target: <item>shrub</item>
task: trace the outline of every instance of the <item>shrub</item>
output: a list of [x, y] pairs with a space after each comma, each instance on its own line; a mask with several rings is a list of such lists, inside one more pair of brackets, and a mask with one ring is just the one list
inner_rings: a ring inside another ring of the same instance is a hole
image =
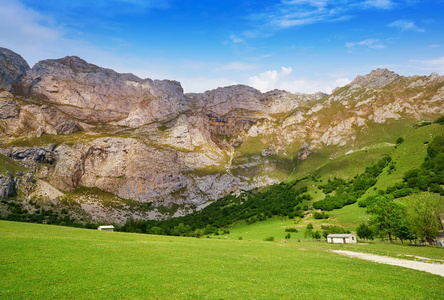
[[324, 212], [318, 213], [320, 212], [314, 212], [314, 218], [317, 219], [328, 219], [329, 217], [329, 215]]
[[291, 234], [289, 233], [285, 235], [285, 239], [288, 240], [291, 238]]
[[298, 231], [298, 229], [297, 228], [289, 227], [291, 228], [287, 228], [286, 227], [285, 232], [293, 232], [297, 233]]
[[318, 231], [313, 232], [312, 235], [313, 239], [318, 240], [322, 239], [321, 238], [321, 234], [320, 231], [316, 230]]
[[444, 116], [442, 116], [440, 117], [434, 122], [439, 124], [442, 125], [444, 124]]
[[263, 240], [266, 241], [274, 241], [274, 237], [272, 236], [268, 237], [267, 237]]

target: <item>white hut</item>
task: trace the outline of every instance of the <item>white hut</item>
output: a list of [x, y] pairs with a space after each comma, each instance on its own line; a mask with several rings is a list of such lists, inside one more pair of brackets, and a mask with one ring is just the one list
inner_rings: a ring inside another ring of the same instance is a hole
[[114, 231], [114, 226], [112, 225], [101, 225], [103, 226], [99, 226], [98, 229], [98, 230], [105, 231]]
[[357, 243], [356, 235], [354, 234], [329, 234], [327, 237], [327, 241], [328, 243], [337, 244], [346, 244]]

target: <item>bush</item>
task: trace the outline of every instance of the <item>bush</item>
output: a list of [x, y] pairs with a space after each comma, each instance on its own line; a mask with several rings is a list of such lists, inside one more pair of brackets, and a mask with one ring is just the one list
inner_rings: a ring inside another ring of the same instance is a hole
[[265, 238], [264, 241], [274, 241], [274, 237], [272, 236]]
[[287, 228], [286, 227], [285, 232], [293, 232], [297, 233], [298, 231], [298, 229], [297, 228], [289, 227], [291, 228]]
[[314, 218], [317, 219], [328, 219], [329, 217], [329, 215], [324, 212], [318, 213], [320, 212], [314, 212]]
[[318, 240], [322, 239], [321, 238], [321, 234], [318, 230], [312, 233], [312, 235], [313, 239]]
[[285, 235], [285, 239], [288, 240], [291, 238], [291, 234], [289, 233]]
[[444, 116], [442, 116], [438, 118], [435, 122], [436, 123], [441, 124], [439, 125], [444, 125]]

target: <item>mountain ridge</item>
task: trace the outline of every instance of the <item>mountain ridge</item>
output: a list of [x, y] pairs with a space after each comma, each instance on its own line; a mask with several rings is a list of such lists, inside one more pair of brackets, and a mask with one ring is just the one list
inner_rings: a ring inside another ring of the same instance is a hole
[[[92, 200], [84, 205], [75, 199], [89, 219], [123, 222], [128, 218], [162, 218], [161, 207], [175, 208], [174, 216], [185, 214], [238, 189], [248, 190], [286, 180], [304, 161], [317, 153], [326, 152], [331, 159], [370, 142], [378, 125], [413, 124], [422, 120], [431, 120], [444, 114], [444, 77], [439, 75], [404, 77], [386, 69], [378, 69], [365, 76], [358, 76], [348, 85], [338, 88], [330, 95], [320, 93], [309, 95], [276, 90], [265, 93], [244, 85], [223, 87], [201, 93], [184, 93], [178, 81], [141, 79], [132, 74], [122, 74], [90, 64], [78, 57], [70, 56], [59, 59], [41, 61], [28, 70], [14, 86], [0, 94], [0, 139], [3, 154], [32, 169], [35, 177], [51, 184], [67, 195], [81, 187], [98, 188], [133, 203], [151, 203], [156, 210], [143, 213], [134, 211], [128, 215], [124, 209], [112, 211]], [[42, 151], [35, 143], [52, 144], [51, 155], [56, 158], [51, 164], [39, 162], [32, 153]], [[23, 143], [33, 147], [31, 152], [18, 156], [13, 155], [15, 145]], [[0, 87], [7, 86], [6, 81], [1, 81]]]

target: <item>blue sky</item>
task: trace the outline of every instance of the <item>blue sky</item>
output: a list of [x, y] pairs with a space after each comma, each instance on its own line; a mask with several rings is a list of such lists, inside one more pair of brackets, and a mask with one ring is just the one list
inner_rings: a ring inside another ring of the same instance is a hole
[[0, 45], [21, 54], [31, 66], [40, 60], [75, 55], [95, 64], [122, 72], [131, 72], [143, 78], [180, 80], [186, 92], [199, 92], [232, 84], [247, 84], [264, 91], [277, 88], [295, 92], [330, 92], [335, 87], [344, 85], [358, 75], [363, 75], [378, 67], [385, 67], [404, 75], [444, 73], [444, 1], [388, 0], [337, 1], [321, 0], [244, 0], [198, 0], [190, 1], [168, 0], [92, 0], [86, 1], [36, 0], [0, 0], [2, 15], [0, 19]]

